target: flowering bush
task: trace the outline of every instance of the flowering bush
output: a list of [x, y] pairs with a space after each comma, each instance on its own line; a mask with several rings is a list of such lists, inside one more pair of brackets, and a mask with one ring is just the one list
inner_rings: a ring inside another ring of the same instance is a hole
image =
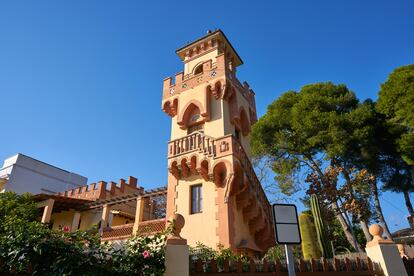
[[137, 235], [126, 242], [125, 246], [112, 254], [113, 266], [114, 272], [119, 275], [163, 275], [165, 268], [165, 249], [166, 239], [168, 232], [158, 233], [152, 236], [143, 236]]
[[10, 272], [19, 273], [30, 273], [34, 275], [106, 275], [107, 265], [105, 257], [107, 254], [105, 247], [102, 247], [97, 236], [83, 231], [79, 231], [74, 233], [65, 233], [62, 231], [52, 231], [36, 220], [38, 213], [36, 208], [29, 195], [25, 195], [19, 196], [12, 193], [0, 194], [0, 274], [6, 274]]
[[164, 232], [148, 237], [137, 235], [126, 242], [124, 248], [116, 249], [109, 244], [101, 244], [95, 228], [90, 231], [65, 232], [63, 228], [58, 231], [51, 230], [37, 220], [39, 213], [29, 195], [17, 195], [13, 193], [7, 192], [0, 195], [0, 275], [10, 274], [55, 275], [112, 275], [116, 276], [131, 275], [163, 275], [164, 269], [166, 235], [171, 231], [171, 227]]

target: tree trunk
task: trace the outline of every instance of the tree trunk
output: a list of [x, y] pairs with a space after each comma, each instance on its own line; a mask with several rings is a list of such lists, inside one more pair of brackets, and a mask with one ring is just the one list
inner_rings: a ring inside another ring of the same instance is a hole
[[350, 227], [351, 227], [347, 222], [343, 216], [341, 211], [337, 203], [333, 201], [332, 206], [340, 223], [342, 227], [346, 237], [348, 241], [355, 250], [357, 252], [363, 252], [356, 239], [354, 235], [353, 235]]
[[411, 202], [409, 195], [409, 192], [404, 190], [403, 195], [404, 193], [405, 203], [410, 215], [413, 216], [414, 216], [414, 210], [412, 205]]
[[365, 220], [361, 220], [360, 223], [362, 229], [365, 237], [367, 241], [368, 242], [372, 240], [372, 236], [370, 235], [367, 223]]
[[403, 191], [404, 196], [405, 200], [405, 203], [410, 215], [410, 217], [408, 217], [408, 221], [411, 229], [414, 229], [414, 213], [413, 206], [412, 206], [408, 191]]
[[414, 186], [414, 165], [411, 166], [411, 171], [412, 183]]
[[354, 229], [353, 230], [353, 225], [346, 210], [345, 210], [342, 208], [343, 204], [342, 200], [340, 198], [341, 207], [339, 207], [339, 210], [341, 210], [341, 213], [343, 217], [344, 217], [346, 221], [349, 226], [349, 228], [354, 240], [357, 241], [357, 240]]
[[375, 179], [374, 183], [372, 184], [372, 188], [374, 195], [374, 202], [378, 218], [383, 228], [385, 236], [389, 239], [392, 240], [392, 237], [387, 224], [384, 217], [379, 199], [377, 184]]

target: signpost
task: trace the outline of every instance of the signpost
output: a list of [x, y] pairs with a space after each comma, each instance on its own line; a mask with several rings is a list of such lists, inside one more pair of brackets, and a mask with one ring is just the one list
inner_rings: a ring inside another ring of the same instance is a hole
[[286, 257], [288, 268], [289, 276], [295, 276], [294, 258], [292, 252], [292, 245], [299, 244], [301, 243], [301, 239], [298, 221], [298, 218], [296, 206], [292, 204], [272, 204], [276, 240], [277, 244], [285, 244], [285, 249]]

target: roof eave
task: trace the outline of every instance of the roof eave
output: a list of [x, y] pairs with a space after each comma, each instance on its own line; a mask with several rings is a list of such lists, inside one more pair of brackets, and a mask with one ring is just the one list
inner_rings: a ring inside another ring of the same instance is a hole
[[185, 51], [189, 48], [195, 44], [200, 42], [208, 38], [209, 37], [219, 34], [221, 34], [234, 53], [237, 59], [236, 66], [242, 65], [243, 63], [243, 61], [228, 39], [224, 33], [221, 29], [217, 29], [216, 31], [209, 33], [202, 37], [180, 48], [175, 51], [178, 56], [183, 60], [184, 60], [185, 55]]

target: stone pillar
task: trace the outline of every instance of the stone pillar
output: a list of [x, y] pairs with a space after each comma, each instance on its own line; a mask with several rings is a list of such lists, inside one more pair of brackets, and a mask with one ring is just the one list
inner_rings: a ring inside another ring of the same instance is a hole
[[54, 199], [48, 199], [40, 204], [44, 206], [44, 208], [43, 213], [41, 221], [43, 223], [49, 223], [51, 218], [54, 203]]
[[403, 244], [397, 244], [397, 248], [398, 248], [401, 259], [405, 258], [408, 259], [410, 258], [406, 255], [405, 249]]
[[114, 215], [111, 211], [109, 214], [108, 225], [108, 227], [112, 227], [112, 226]]
[[180, 235], [181, 229], [184, 227], [185, 221], [183, 216], [179, 214], [173, 214], [168, 221], [169, 224], [173, 223], [174, 225], [172, 235], [167, 239], [166, 250], [165, 262], [166, 270], [163, 276], [178, 276], [176, 275], [185, 276], [189, 276], [189, 248], [187, 244], [187, 240], [183, 239]]
[[155, 202], [150, 196], [149, 201], [149, 208], [150, 206], [149, 215], [149, 220], [152, 220], [154, 216], [153, 217], [154, 210], [154, 206]]
[[166, 218], [168, 218], [172, 216], [176, 211], [176, 207], [175, 202], [177, 194], [176, 189], [177, 184], [178, 186], [178, 181], [174, 175], [170, 172], [168, 172], [168, 178], [167, 195]]
[[133, 234], [136, 234], [137, 232], [139, 227], [139, 223], [143, 221], [144, 209], [144, 199], [140, 197], [138, 197], [136, 203], [136, 208], [135, 219], [133, 229]]
[[100, 233], [102, 233], [104, 229], [105, 228], [107, 227], [109, 222], [110, 206], [106, 204], [103, 207], [101, 221]]
[[383, 230], [381, 226], [377, 224], [374, 224], [369, 227], [369, 232], [373, 237], [372, 241], [368, 242], [366, 246], [366, 252], [368, 256], [372, 261], [374, 265], [375, 270], [379, 269], [382, 270], [384, 276], [395, 276], [393, 275], [406, 276], [407, 273], [396, 244], [391, 240], [384, 240], [382, 237]]
[[74, 214], [71, 227], [71, 232], [75, 232], [78, 228], [80, 220], [81, 214], [80, 212], [76, 212], [75, 210]]

